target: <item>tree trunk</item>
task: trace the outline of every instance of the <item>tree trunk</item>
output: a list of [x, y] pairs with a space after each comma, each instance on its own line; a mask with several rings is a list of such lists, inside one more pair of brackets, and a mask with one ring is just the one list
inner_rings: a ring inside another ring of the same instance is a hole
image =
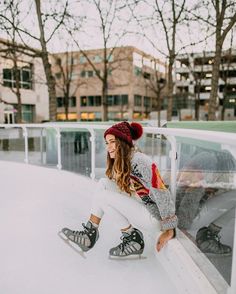
[[47, 46], [44, 34], [44, 28], [42, 20], [42, 14], [40, 4], [40, 0], [35, 0], [36, 9], [40, 33], [40, 42], [42, 50], [41, 56], [43, 64], [47, 82], [49, 98], [49, 117], [50, 121], [56, 121], [56, 110], [57, 112], [56, 104], [56, 100], [55, 79], [52, 73], [51, 66], [49, 59], [47, 48]]
[[17, 104], [16, 109], [17, 107], [16, 123], [22, 123], [22, 103], [21, 99], [20, 84], [20, 73], [17, 67], [17, 58], [15, 54], [13, 54], [13, 65], [14, 63], [13, 72], [13, 79], [15, 79], [15, 87], [16, 89], [12, 92], [14, 92], [17, 98]]
[[108, 119], [108, 111], [107, 96], [108, 93], [107, 88], [107, 80], [105, 81], [104, 79], [102, 89], [102, 121], [107, 121]]
[[208, 113], [209, 120], [216, 120], [216, 116], [215, 116], [218, 104], [217, 102], [218, 94], [218, 87], [219, 73], [221, 57], [222, 45], [221, 41], [217, 40], [216, 43], [216, 49], [213, 67], [212, 70], [211, 93], [210, 91], [210, 93]]
[[200, 100], [200, 90], [201, 82], [200, 82], [198, 83], [197, 84], [197, 92], [195, 98], [195, 120], [198, 121], [199, 121], [199, 116]]
[[107, 56], [107, 49], [105, 44], [104, 51], [104, 57], [103, 55], [104, 61], [104, 75], [102, 81], [102, 121], [107, 121], [108, 119], [108, 105], [107, 101], [108, 97], [107, 98], [108, 92], [108, 76], [107, 61], [108, 63]]
[[170, 56], [169, 60], [168, 71], [168, 98], [167, 115], [167, 121], [171, 121], [172, 120], [173, 102], [173, 75], [172, 77], [173, 65], [174, 61], [173, 57]]

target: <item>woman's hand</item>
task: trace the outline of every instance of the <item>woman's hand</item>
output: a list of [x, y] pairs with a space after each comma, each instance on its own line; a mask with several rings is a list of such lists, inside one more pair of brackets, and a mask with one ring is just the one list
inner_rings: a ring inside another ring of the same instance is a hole
[[168, 230], [162, 233], [160, 236], [156, 245], [156, 248], [158, 252], [163, 248], [168, 241], [174, 237], [174, 231], [175, 230], [172, 229]]

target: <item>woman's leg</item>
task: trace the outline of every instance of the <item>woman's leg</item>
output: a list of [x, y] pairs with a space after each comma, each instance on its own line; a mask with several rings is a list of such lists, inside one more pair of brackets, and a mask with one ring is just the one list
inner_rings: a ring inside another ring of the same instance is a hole
[[99, 180], [97, 192], [94, 194], [91, 211], [91, 216], [95, 216], [101, 219], [106, 211], [111, 212], [113, 217], [116, 222], [120, 224], [121, 229], [128, 228], [131, 224], [145, 230], [149, 231], [153, 231], [157, 232], [160, 228], [159, 223], [156, 219], [152, 217], [144, 205], [137, 200], [134, 196], [131, 196], [124, 192], [119, 191], [116, 183], [108, 179], [103, 178]]

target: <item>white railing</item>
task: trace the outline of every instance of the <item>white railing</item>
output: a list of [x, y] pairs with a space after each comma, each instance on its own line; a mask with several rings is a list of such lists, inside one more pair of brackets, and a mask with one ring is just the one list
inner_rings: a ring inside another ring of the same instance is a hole
[[[171, 178], [170, 189], [174, 197], [176, 193], [176, 172], [177, 174], [176, 165], [177, 154], [176, 147], [176, 137], [181, 137], [195, 139], [210, 142], [222, 143], [230, 145], [236, 148], [236, 134], [229, 133], [197, 130], [187, 129], [173, 129], [150, 127], [144, 127], [144, 133], [148, 133], [158, 135], [165, 135], [171, 146], [171, 151], [169, 155], [171, 159]], [[95, 176], [96, 139], [95, 130], [105, 130], [107, 127], [107, 125], [86, 124], [65, 123], [67, 124], [59, 123], [48, 123], [44, 124], [12, 124], [8, 125], [4, 124], [0, 124], [0, 128], [10, 129], [13, 128], [19, 128], [23, 130], [24, 141], [25, 147], [25, 153], [24, 162], [29, 163], [28, 136], [28, 129], [33, 129], [37, 128], [42, 129], [47, 129], [52, 128], [56, 131], [57, 147], [57, 168], [60, 169], [62, 168], [61, 154], [61, 131], [65, 129], [73, 129], [77, 130], [82, 129], [86, 129], [91, 135], [90, 139], [91, 143], [91, 172], [90, 176], [93, 180]]]
[[[159, 135], [164, 135], [171, 145], [171, 150], [169, 156], [171, 160], [171, 176], [170, 189], [175, 198], [176, 191], [177, 159], [177, 148], [176, 137], [190, 138], [208, 142], [213, 142], [230, 146], [234, 150], [236, 150], [236, 134], [219, 132], [185, 129], [174, 129], [150, 127], [144, 127], [144, 133]], [[61, 143], [61, 132], [66, 129], [73, 129], [77, 130], [82, 129], [86, 129], [91, 134], [90, 138], [91, 144], [91, 172], [90, 176], [93, 180], [95, 177], [95, 172], [96, 164], [95, 166], [96, 150], [96, 130], [104, 130], [109, 126], [106, 125], [66, 123], [47, 123], [43, 124], [13, 124], [9, 125], [1, 124], [0, 128], [7, 129], [23, 129], [24, 145], [24, 159], [25, 163], [29, 163], [29, 147], [28, 145], [29, 129], [38, 129], [42, 130], [47, 129], [54, 129], [56, 132], [57, 156], [57, 168], [62, 170]], [[236, 254], [235, 250], [236, 244], [236, 226], [235, 224], [234, 233], [234, 247], [232, 263], [231, 285], [228, 289], [228, 294], [236, 293], [236, 280], [232, 277], [236, 277]], [[153, 135], [151, 140], [155, 140]]]

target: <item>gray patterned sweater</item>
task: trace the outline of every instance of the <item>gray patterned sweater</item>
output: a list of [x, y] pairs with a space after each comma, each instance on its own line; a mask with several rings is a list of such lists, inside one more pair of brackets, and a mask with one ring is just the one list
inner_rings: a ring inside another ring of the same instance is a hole
[[175, 206], [170, 193], [164, 184], [161, 177], [156, 164], [152, 162], [150, 158], [146, 155], [140, 152], [134, 152], [131, 161], [131, 181], [136, 192], [142, 200], [151, 214], [160, 221], [162, 230], [175, 229], [177, 226], [177, 217], [175, 214]]

